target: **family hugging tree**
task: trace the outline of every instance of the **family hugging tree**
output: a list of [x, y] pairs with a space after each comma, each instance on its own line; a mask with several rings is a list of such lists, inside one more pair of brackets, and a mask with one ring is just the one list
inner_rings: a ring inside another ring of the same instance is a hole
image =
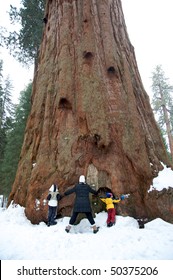
[[[148, 191], [153, 180], [163, 168], [163, 164], [170, 167], [171, 164], [166, 151], [150, 105], [149, 98], [142, 83], [135, 57], [134, 48], [129, 39], [123, 13], [121, 0], [47, 0], [45, 10], [43, 33], [39, 54], [38, 64], [34, 75], [31, 112], [28, 119], [16, 177], [9, 198], [9, 203], [12, 201], [25, 207], [26, 216], [34, 223], [47, 220], [47, 206], [44, 202], [49, 188], [52, 183], [58, 183], [60, 193], [64, 193], [67, 189], [75, 184], [81, 174], [85, 175], [88, 183], [96, 189], [108, 187], [117, 195], [124, 194], [129, 194], [129, 198], [119, 206], [119, 213], [136, 217], [147, 217], [152, 218], [158, 215], [164, 218], [173, 207], [162, 212], [154, 208], [148, 196]], [[62, 199], [59, 204], [59, 214], [63, 217], [70, 214], [73, 206], [73, 200], [70, 196]]]

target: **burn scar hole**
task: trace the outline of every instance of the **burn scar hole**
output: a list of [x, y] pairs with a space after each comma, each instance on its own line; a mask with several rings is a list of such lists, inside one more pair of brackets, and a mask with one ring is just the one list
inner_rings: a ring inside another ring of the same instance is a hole
[[48, 20], [48, 13], [44, 16], [43, 21], [45, 24], [46, 24]]
[[109, 78], [114, 78], [114, 77], [118, 79], [119, 79], [119, 77], [118, 68], [117, 70], [114, 66], [110, 66], [107, 70], [107, 71]]
[[84, 51], [83, 53], [83, 57], [88, 60], [90, 60], [94, 57], [93, 56], [92, 52], [90, 52]]
[[94, 142], [97, 146], [98, 145], [98, 141], [99, 142], [101, 138], [100, 135], [96, 134], [94, 134]]
[[112, 66], [110, 66], [107, 70], [108, 74], [110, 74], [115, 75], [116, 73], [115, 68]]
[[67, 110], [72, 109], [71, 103], [65, 98], [61, 98], [59, 102], [59, 104], [58, 108], [60, 109]]

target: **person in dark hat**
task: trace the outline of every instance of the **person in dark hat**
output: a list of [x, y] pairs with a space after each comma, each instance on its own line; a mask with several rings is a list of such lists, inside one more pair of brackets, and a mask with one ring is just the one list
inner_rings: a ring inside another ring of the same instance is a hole
[[85, 213], [86, 216], [92, 226], [93, 230], [93, 233], [97, 233], [99, 229], [96, 225], [92, 215], [92, 211], [89, 198], [89, 193], [91, 193], [97, 195], [97, 191], [94, 190], [86, 183], [84, 174], [79, 177], [79, 183], [76, 184], [74, 188], [71, 189], [66, 191], [64, 194], [65, 196], [70, 194], [75, 193], [76, 195], [74, 206], [73, 213], [70, 219], [69, 224], [64, 231], [69, 232], [71, 228], [74, 224], [79, 213]]

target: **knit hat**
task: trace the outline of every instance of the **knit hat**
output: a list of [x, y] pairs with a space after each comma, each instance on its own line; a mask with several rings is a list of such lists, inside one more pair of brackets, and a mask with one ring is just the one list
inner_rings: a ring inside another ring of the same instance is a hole
[[79, 178], [79, 183], [85, 183], [85, 176], [83, 175], [82, 174]]
[[109, 198], [113, 197], [112, 193], [108, 193], [107, 191], [106, 196], [108, 198]]
[[49, 190], [49, 191], [54, 192], [58, 191], [58, 186], [56, 184], [52, 184]]

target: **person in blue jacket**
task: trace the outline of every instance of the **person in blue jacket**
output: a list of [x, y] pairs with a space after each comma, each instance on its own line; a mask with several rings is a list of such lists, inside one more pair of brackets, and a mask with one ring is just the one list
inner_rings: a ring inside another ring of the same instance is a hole
[[97, 191], [94, 190], [86, 183], [84, 174], [79, 177], [79, 183], [76, 184], [72, 189], [68, 190], [64, 193], [65, 196], [74, 193], [76, 194], [76, 196], [73, 211], [73, 213], [70, 219], [69, 224], [64, 231], [69, 232], [71, 228], [74, 224], [79, 213], [85, 213], [86, 216], [92, 226], [93, 230], [93, 233], [97, 233], [99, 229], [96, 225], [92, 215], [92, 211], [89, 198], [89, 193], [91, 193], [97, 195]]

